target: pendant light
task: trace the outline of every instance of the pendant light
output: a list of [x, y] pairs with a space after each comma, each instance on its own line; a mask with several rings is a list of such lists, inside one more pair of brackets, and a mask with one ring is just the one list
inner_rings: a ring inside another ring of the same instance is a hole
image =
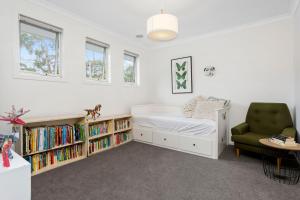
[[178, 20], [176, 16], [169, 14], [163, 12], [165, 11], [161, 10], [161, 13], [150, 17], [147, 21], [147, 34], [149, 39], [160, 41], [167, 41], [175, 39], [178, 33]]

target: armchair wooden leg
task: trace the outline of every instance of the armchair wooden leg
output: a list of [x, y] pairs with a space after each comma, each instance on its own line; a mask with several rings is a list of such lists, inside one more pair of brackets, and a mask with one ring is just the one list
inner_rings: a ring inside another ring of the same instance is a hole
[[237, 157], [239, 158], [240, 156], [240, 149], [239, 148], [235, 148], [236, 156]]
[[277, 157], [277, 172], [279, 173], [281, 168], [282, 160], [282, 158], [281, 157]]

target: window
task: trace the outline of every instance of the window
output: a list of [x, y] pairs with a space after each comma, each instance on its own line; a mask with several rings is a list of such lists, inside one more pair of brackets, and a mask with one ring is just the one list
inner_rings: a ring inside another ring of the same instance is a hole
[[60, 58], [59, 47], [60, 49], [60, 36], [62, 32], [62, 29], [53, 26], [33, 19], [22, 15], [21, 14], [19, 18], [20, 34], [20, 72], [28, 73], [38, 75], [44, 76], [48, 76], [61, 77]]
[[108, 51], [109, 45], [89, 38], [87, 38], [86, 45], [85, 57], [86, 69], [86, 77], [87, 79], [101, 81], [105, 82], [109, 82], [108, 63]]
[[123, 78], [125, 83], [134, 84], [138, 83], [137, 82], [137, 61], [138, 55], [127, 51], [124, 51], [123, 69]]

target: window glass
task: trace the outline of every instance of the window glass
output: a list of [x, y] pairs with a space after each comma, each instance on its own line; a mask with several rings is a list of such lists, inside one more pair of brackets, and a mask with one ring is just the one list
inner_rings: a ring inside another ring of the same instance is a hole
[[32, 73], [40, 75], [60, 76], [59, 57], [59, 32], [50, 31], [42, 27], [38, 27], [38, 26], [22, 22], [20, 22], [20, 71]]
[[94, 79], [103, 81], [107, 81], [108, 80], [107, 75], [107, 61], [106, 63], [107, 57], [106, 53], [107, 51], [107, 47], [104, 47], [88, 42], [86, 44], [85, 63], [86, 61], [86, 77], [90, 79]]
[[125, 83], [136, 83], [136, 56], [125, 53], [124, 53], [123, 70], [123, 78]]

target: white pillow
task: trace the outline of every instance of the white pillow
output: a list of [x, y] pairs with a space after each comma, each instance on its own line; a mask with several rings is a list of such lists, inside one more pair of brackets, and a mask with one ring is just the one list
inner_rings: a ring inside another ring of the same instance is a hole
[[196, 107], [198, 101], [202, 101], [206, 100], [205, 98], [201, 96], [198, 96], [188, 101], [183, 107], [183, 115], [188, 118], [191, 118], [193, 114]]
[[222, 99], [224, 98], [219, 98], [211, 96], [207, 98], [207, 100], [212, 101], [223, 101], [224, 103], [224, 107], [225, 107], [229, 106], [230, 102], [230, 100]]
[[216, 110], [219, 109], [223, 108], [224, 104], [224, 102], [222, 101], [198, 101], [196, 107], [192, 116], [192, 118], [201, 119], [205, 119], [216, 120]]

